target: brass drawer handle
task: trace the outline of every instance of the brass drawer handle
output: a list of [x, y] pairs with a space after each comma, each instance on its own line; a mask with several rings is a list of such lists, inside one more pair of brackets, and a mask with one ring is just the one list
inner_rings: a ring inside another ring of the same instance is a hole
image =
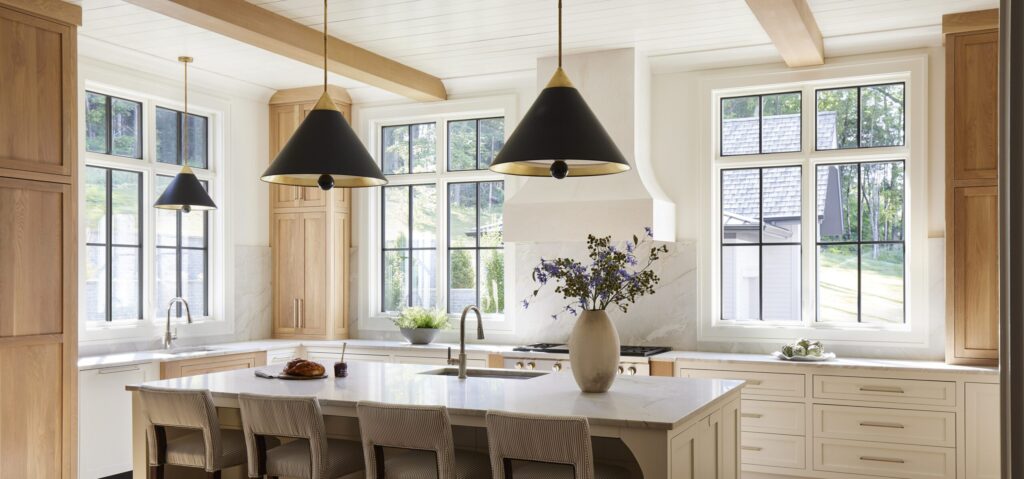
[[762, 384], [762, 380], [748, 379], [746, 381], [749, 385], [754, 386], [758, 386]]
[[892, 429], [904, 429], [905, 426], [901, 424], [895, 423], [879, 422], [866, 421], [858, 423], [860, 426], [865, 427], [894, 428]]
[[858, 458], [862, 461], [884, 462], [891, 463], [896, 463], [901, 464], [905, 463], [905, 460], [897, 458], [878, 457], [872, 456], [861, 456]]
[[858, 391], [867, 392], [884, 392], [889, 393], [904, 394], [905, 392], [902, 388], [898, 387], [884, 386], [861, 386]]
[[762, 414], [754, 413], [741, 413], [741, 417], [745, 418], [749, 418], [758, 419], [763, 417]]
[[741, 449], [744, 450], [750, 451], [757, 452], [761, 451], [763, 449], [761, 447], [751, 446], [741, 446]]

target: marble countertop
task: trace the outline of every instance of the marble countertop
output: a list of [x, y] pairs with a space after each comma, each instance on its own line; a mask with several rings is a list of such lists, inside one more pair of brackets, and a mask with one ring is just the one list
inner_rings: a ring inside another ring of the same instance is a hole
[[[84, 370], [188, 359], [219, 356], [301, 346], [310, 347], [341, 348], [343, 343], [347, 343], [350, 349], [366, 348], [413, 352], [418, 351], [445, 351], [450, 347], [454, 351], [458, 350], [459, 344], [443, 343], [434, 343], [427, 345], [413, 345], [403, 341], [353, 339], [343, 340], [303, 340], [268, 339], [260, 340], [176, 348], [184, 351], [176, 353], [160, 350], [139, 351], [79, 357], [78, 370]], [[488, 353], [504, 353], [511, 352], [514, 346], [486, 344], [467, 343], [466, 350]]]
[[938, 361], [883, 359], [857, 358], [849, 358], [841, 357], [831, 361], [815, 362], [804, 362], [780, 360], [766, 354], [751, 354], [683, 351], [672, 351], [655, 356], [652, 360], [671, 361], [690, 361], [723, 364], [770, 364], [782, 367], [792, 367], [849, 368], [915, 371], [941, 373], [998, 374], [998, 368], [991, 367], [953, 365]]
[[[483, 416], [486, 412], [495, 410], [536, 414], [585, 416], [595, 425], [668, 430], [679, 426], [692, 416], [710, 406], [738, 397], [743, 381], [728, 380], [629, 376], [619, 376], [609, 392], [602, 394], [588, 394], [580, 392], [570, 374], [549, 374], [527, 379], [510, 379], [477, 377], [461, 380], [455, 377], [419, 373], [439, 368], [435, 366], [350, 361], [348, 377], [301, 381], [258, 378], [254, 374], [255, 368], [144, 383], [153, 386], [174, 388], [209, 389], [215, 397], [232, 398], [241, 393], [317, 397], [323, 406], [351, 407], [363, 400], [416, 405], [445, 405], [453, 416]], [[127, 390], [137, 390], [139, 385], [130, 385]]]

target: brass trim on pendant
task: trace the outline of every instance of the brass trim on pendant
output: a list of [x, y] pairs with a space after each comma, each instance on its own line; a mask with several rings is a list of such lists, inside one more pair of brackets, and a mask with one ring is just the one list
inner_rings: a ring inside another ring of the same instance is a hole
[[[491, 165], [490, 170], [498, 173], [519, 176], [550, 177], [550, 164], [557, 160], [548, 160], [551, 162], [543, 164], [534, 162], [513, 162]], [[597, 176], [620, 173], [628, 171], [632, 168], [628, 164], [610, 163], [593, 164], [589, 165], [572, 165], [568, 171], [567, 177], [580, 177]]]
[[556, 70], [547, 84], [545, 88], [563, 87], [576, 88], [573, 84], [567, 74], [560, 65]]
[[[262, 181], [277, 184], [293, 186], [312, 187], [319, 187], [318, 180], [323, 175], [317, 174], [291, 174], [287, 175], [276, 175], [264, 176], [260, 178]], [[387, 184], [387, 181], [375, 178], [344, 175], [331, 175], [335, 182], [334, 187], [352, 188], [357, 187], [366, 187], [381, 186]]]
[[334, 101], [330, 96], [328, 92], [325, 90], [318, 100], [314, 107], [311, 109], [316, 110], [331, 110], [341, 112], [338, 108]]

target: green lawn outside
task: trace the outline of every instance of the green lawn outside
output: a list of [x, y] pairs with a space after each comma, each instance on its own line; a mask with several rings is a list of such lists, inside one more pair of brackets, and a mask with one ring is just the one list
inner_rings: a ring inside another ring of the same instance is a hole
[[[862, 263], [862, 323], [902, 324], [904, 320], [904, 287], [903, 252], [892, 246], [883, 246], [878, 258], [872, 258], [871, 246], [865, 245]], [[818, 281], [819, 321], [833, 323], [857, 322], [857, 265], [856, 246], [841, 245], [819, 248], [818, 265]]]

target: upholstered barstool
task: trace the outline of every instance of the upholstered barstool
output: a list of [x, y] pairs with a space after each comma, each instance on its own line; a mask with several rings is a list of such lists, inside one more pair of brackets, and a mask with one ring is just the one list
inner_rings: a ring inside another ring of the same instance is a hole
[[244, 464], [246, 459], [244, 440], [241, 431], [221, 429], [211, 394], [208, 390], [196, 390], [166, 389], [148, 386], [140, 386], [139, 395], [145, 416], [148, 422], [147, 427], [150, 479], [164, 479], [164, 465], [171, 465], [205, 469], [209, 478], [219, 478], [223, 469]]
[[[356, 405], [368, 479], [491, 479], [490, 461], [485, 453], [455, 448], [449, 417], [445, 406], [418, 406], [396, 405], [362, 401]], [[385, 450], [394, 453], [394, 457], [385, 458]]]
[[620, 466], [594, 463], [588, 420], [584, 417], [566, 416], [549, 416], [495, 412], [488, 412], [486, 418], [491, 464], [495, 479], [627, 479], [631, 474]]
[[[299, 479], [335, 479], [363, 470], [362, 448], [358, 442], [327, 437], [325, 424], [319, 403], [315, 397], [272, 396], [244, 394], [238, 396], [248, 460], [248, 471], [251, 478], [280, 476]], [[276, 447], [269, 447], [268, 440], [289, 438], [293, 440]]]

